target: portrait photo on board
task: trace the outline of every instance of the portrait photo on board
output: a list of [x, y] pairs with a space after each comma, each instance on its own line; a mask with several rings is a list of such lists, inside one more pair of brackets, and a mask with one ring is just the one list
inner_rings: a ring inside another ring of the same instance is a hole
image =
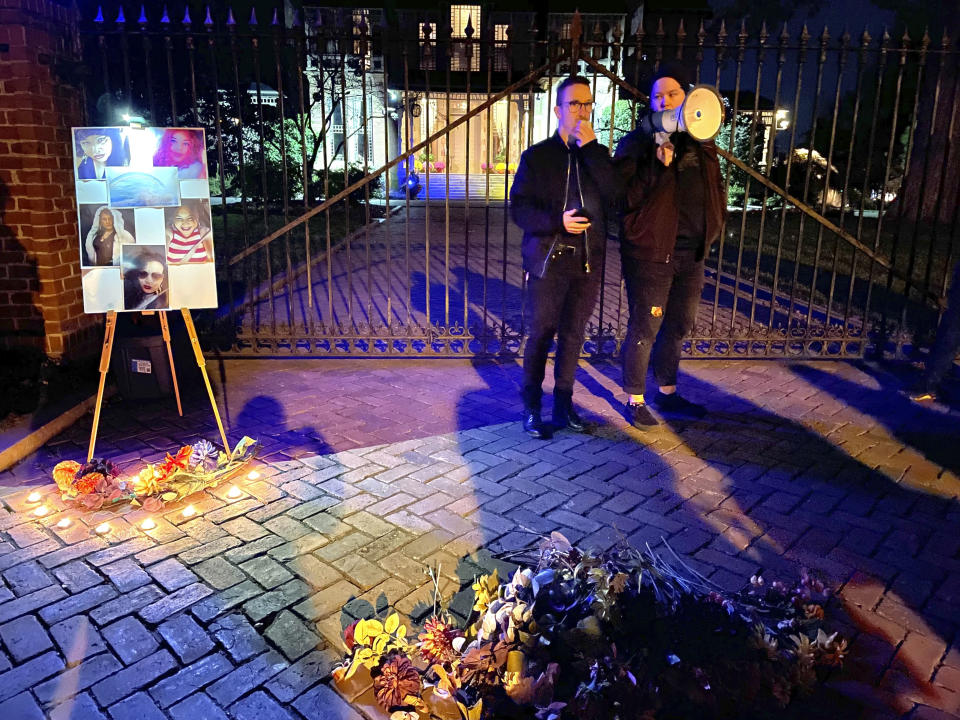
[[130, 162], [129, 146], [121, 128], [109, 127], [99, 128], [74, 128], [74, 139], [76, 174], [78, 180], [105, 180], [107, 167], [127, 167]]
[[176, 168], [116, 168], [108, 167], [106, 172], [109, 203], [110, 207], [168, 207], [177, 206], [180, 201], [179, 184]]
[[164, 208], [165, 226], [165, 239], [167, 250], [167, 262], [171, 265], [213, 262], [213, 240], [209, 200], [182, 200], [181, 205], [176, 208]]
[[120, 266], [121, 245], [136, 244], [135, 214], [132, 209], [109, 208], [105, 205], [79, 205], [79, 215], [81, 234], [81, 265], [85, 267], [100, 266]]
[[121, 267], [123, 275], [123, 290], [124, 310], [133, 311], [168, 309], [169, 305], [169, 281], [163, 246], [149, 245], [123, 246]]
[[187, 128], [166, 128], [154, 130], [157, 137], [157, 149], [153, 157], [153, 166], [158, 167], [176, 167], [180, 180], [207, 179], [206, 150], [203, 130]]

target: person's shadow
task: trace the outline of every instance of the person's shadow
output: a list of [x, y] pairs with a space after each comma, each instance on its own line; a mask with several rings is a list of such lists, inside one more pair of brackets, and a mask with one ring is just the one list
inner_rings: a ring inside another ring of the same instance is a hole
[[896, 438], [919, 452], [930, 461], [956, 474], [960, 474], [960, 445], [955, 440], [960, 434], [960, 414], [942, 411], [934, 407], [915, 403], [899, 392], [901, 384], [896, 377], [868, 363], [857, 363], [855, 367], [871, 376], [877, 382], [874, 389], [849, 380], [836, 373], [827, 372], [811, 365], [797, 364], [790, 366], [794, 373], [858, 411], [876, 420]]
[[[749, 570], [771, 572], [772, 578], [792, 580], [801, 566], [817, 570], [840, 590], [842, 612], [831, 617], [830, 625], [854, 641], [843, 671], [831, 680], [831, 686], [871, 707], [904, 712], [903, 703], [943, 703], [946, 691], [931, 684], [930, 677], [958, 629], [956, 582], [950, 580], [950, 568], [957, 567], [960, 543], [948, 529], [958, 515], [957, 490], [901, 481], [893, 470], [851, 454], [862, 447], [841, 432], [831, 439], [796, 421], [777, 414], [717, 386], [683, 373], [680, 383], [684, 395], [706, 405], [710, 413], [701, 422], [664, 418], [664, 423], [708, 468], [684, 477], [681, 464], [673, 465], [678, 471], [673, 493], [684, 506], [668, 515], [711, 538], [692, 555], [718, 568], [709, 578], [733, 591]], [[856, 394], [852, 384], [843, 386], [847, 394]], [[806, 373], [819, 379], [819, 370]]]

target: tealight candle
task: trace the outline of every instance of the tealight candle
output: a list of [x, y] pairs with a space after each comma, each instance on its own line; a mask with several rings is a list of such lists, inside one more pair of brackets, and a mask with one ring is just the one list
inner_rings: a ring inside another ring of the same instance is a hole
[[226, 495], [230, 498], [237, 498], [241, 497], [243, 493], [238, 486], [234, 485], [230, 489]]
[[48, 514], [49, 510], [45, 505], [38, 506], [33, 512], [37, 517], [42, 517]]
[[36, 491], [30, 493], [27, 497], [27, 501], [33, 503], [39, 502], [42, 497], [40, 493]]
[[183, 509], [182, 514], [185, 517], [191, 517], [196, 514], [196, 510], [193, 505], [189, 505]]
[[247, 478], [252, 481], [257, 480], [260, 476], [259, 472], [258, 472], [254, 470], [248, 473]]
[[152, 518], [146, 518], [141, 524], [141, 530], [150, 530], [156, 528], [156, 524]]
[[66, 528], [71, 525], [71, 521], [69, 517], [65, 517], [58, 521], [59, 522], [55, 525], [59, 528]]
[[99, 525], [95, 528], [95, 532], [100, 535], [105, 534], [110, 531], [110, 524], [105, 522]]

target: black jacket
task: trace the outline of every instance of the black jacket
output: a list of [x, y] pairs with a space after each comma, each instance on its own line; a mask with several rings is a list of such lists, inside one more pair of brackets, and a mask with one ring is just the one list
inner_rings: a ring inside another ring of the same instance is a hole
[[[676, 242], [679, 216], [678, 205], [685, 199], [677, 197], [677, 162], [665, 167], [656, 157], [656, 144], [652, 130], [647, 123], [641, 122], [637, 128], [621, 139], [616, 151], [616, 161], [626, 183], [621, 241], [621, 252], [629, 257], [654, 262], [670, 262]], [[688, 145], [698, 156], [704, 183], [705, 246], [702, 251], [707, 252], [711, 244], [718, 239], [726, 218], [726, 203], [716, 148], [713, 141], [698, 143], [683, 131], [671, 134], [671, 140], [678, 158]]]
[[554, 243], [564, 238], [573, 243], [580, 237], [565, 234], [562, 217], [566, 198], [567, 175], [572, 152], [580, 158], [580, 185], [584, 209], [591, 219], [591, 226], [587, 231], [585, 240], [589, 253], [590, 271], [599, 272], [606, 242], [608, 213], [612, 202], [619, 193], [620, 175], [616, 172], [607, 147], [595, 141], [571, 151], [563, 142], [558, 132], [553, 136], [530, 147], [522, 153], [510, 194], [511, 217], [523, 231], [522, 253], [524, 269], [537, 277], [542, 277], [547, 268]]

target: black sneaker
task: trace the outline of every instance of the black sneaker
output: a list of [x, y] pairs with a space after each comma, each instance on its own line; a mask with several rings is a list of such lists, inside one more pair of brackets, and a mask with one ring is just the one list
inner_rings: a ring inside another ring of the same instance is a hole
[[702, 418], [708, 413], [704, 406], [697, 404], [685, 399], [677, 393], [667, 394], [658, 391], [652, 402], [657, 409], [667, 414], [694, 419], [698, 419]]
[[626, 406], [626, 418], [631, 425], [636, 428], [641, 430], [648, 429], [659, 424], [658, 420], [652, 414], [645, 404], [635, 403], [628, 403]]

